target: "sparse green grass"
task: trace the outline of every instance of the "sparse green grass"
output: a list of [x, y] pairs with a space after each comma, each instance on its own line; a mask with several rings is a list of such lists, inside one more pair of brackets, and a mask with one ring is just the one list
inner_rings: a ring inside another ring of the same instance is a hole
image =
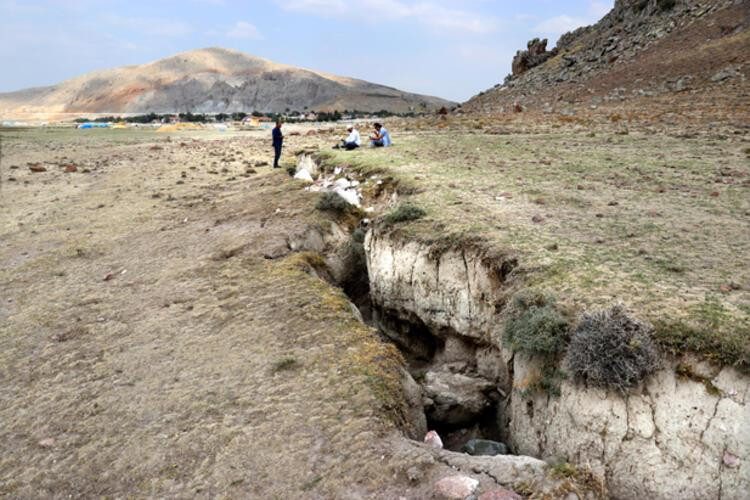
[[[326, 153], [326, 162], [331, 165], [347, 164], [364, 173], [377, 172], [380, 178], [392, 178], [394, 184], [410, 183], [414, 192], [405, 200], [424, 209], [431, 216], [408, 225], [409, 237], [434, 242], [438, 235], [480, 236], [487, 247], [516, 253], [525, 273], [525, 285], [551, 290], [556, 296], [560, 307], [578, 314], [623, 302], [640, 318], [655, 325], [654, 338], [666, 352], [693, 351], [716, 361], [750, 371], [750, 266], [746, 265], [750, 249], [746, 220], [750, 207], [750, 167], [740, 138], [717, 142], [707, 138], [681, 139], [657, 133], [642, 133], [633, 125], [628, 136], [601, 129], [592, 138], [586, 125], [564, 124], [560, 129], [519, 125], [511, 135], [490, 135], [448, 130], [397, 134], [397, 146], [384, 151], [364, 149], [353, 154]], [[721, 307], [705, 308], [707, 295]], [[372, 182], [364, 182], [363, 191], [374, 189]]]

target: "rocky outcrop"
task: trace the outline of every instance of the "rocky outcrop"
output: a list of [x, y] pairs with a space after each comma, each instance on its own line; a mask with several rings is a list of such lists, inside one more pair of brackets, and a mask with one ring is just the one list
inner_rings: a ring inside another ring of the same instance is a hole
[[546, 51], [548, 40], [546, 39], [540, 40], [538, 37], [528, 42], [527, 46], [527, 50], [517, 52], [513, 60], [512, 67], [512, 75], [515, 76], [521, 75], [530, 69], [539, 65], [557, 54], [557, 48], [550, 51]]
[[[717, 91], [726, 97], [729, 90], [739, 98], [744, 95], [743, 84], [748, 73], [747, 31], [750, 27], [750, 4], [742, 0], [618, 0], [611, 11], [594, 25], [580, 28], [563, 35], [552, 50], [548, 51], [543, 40], [533, 39], [525, 51], [519, 51], [513, 61], [512, 72], [503, 83], [476, 96], [462, 106], [462, 112], [511, 112], [517, 104], [528, 110], [562, 111], [575, 104], [599, 107], [641, 97], [670, 96], [675, 93], [692, 94], [700, 90]], [[712, 78], [730, 65], [733, 70]], [[733, 79], [723, 77], [729, 74]], [[686, 97], [681, 94], [674, 98]]]
[[[625, 393], [585, 387], [568, 380], [562, 381], [560, 397], [526, 390], [542, 371], [541, 361], [512, 352], [502, 341], [503, 312], [517, 263], [511, 256], [489, 255], [475, 248], [446, 249], [427, 243], [400, 240], [374, 230], [368, 233], [365, 244], [373, 305], [391, 316], [418, 322], [439, 340], [432, 351], [431, 368], [461, 366], [462, 374], [491, 382], [504, 400], [497, 407], [497, 422], [506, 429], [512, 450], [520, 454], [589, 465], [604, 478], [613, 497], [667, 499], [742, 498], [750, 488], [750, 378], [729, 367], [720, 367], [683, 359], [680, 371], [673, 360], [638, 387]], [[435, 374], [426, 379], [428, 392], [443, 394], [468, 385], [444, 381], [440, 388]]]

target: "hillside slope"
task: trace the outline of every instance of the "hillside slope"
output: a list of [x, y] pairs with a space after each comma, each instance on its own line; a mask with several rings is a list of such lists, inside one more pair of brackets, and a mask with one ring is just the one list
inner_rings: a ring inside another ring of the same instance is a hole
[[466, 112], [498, 112], [514, 110], [541, 110], [549, 112], [569, 112], [576, 107], [628, 107], [636, 110], [642, 103], [657, 113], [660, 103], [671, 109], [686, 107], [705, 110], [709, 114], [727, 113], [731, 115], [747, 111], [750, 98], [747, 78], [750, 74], [750, 2], [733, 0], [617, 0], [612, 11], [594, 25], [565, 34], [554, 49], [547, 51], [545, 41], [531, 40], [527, 51], [519, 51], [514, 60], [513, 71], [502, 84], [473, 98], [462, 107]]
[[0, 117], [11, 118], [72, 113], [108, 113], [237, 112], [242, 111], [281, 112], [287, 109], [297, 110], [310, 109], [314, 110], [353, 109], [368, 111], [386, 110], [396, 112], [433, 110], [453, 104], [442, 99], [403, 92], [396, 89], [363, 81], [285, 65], [224, 48], [209, 48], [183, 53], [147, 64], [109, 69], [85, 75], [51, 86], [0, 94]]

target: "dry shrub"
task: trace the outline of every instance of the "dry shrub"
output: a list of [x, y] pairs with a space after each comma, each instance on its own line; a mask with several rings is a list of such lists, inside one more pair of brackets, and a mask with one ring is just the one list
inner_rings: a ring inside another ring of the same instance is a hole
[[629, 317], [621, 305], [617, 305], [612, 308], [584, 315], [577, 327], [569, 344], [566, 361], [567, 368], [576, 379], [596, 386], [615, 389], [623, 391], [638, 385], [644, 378], [655, 371], [659, 366], [660, 357], [656, 346], [651, 338], [652, 326]]

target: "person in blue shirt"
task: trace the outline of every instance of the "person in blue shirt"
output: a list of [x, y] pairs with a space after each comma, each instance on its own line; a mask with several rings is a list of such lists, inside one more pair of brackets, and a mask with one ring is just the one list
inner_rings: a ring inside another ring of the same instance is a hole
[[273, 168], [279, 168], [279, 162], [281, 155], [283, 144], [283, 135], [281, 130], [282, 124], [281, 120], [277, 120], [276, 125], [272, 132], [273, 144], [275, 155], [274, 161]]
[[390, 147], [392, 144], [391, 138], [389, 132], [379, 123], [375, 123], [374, 126], [375, 130], [375, 134], [370, 137], [372, 146], [375, 147]]

